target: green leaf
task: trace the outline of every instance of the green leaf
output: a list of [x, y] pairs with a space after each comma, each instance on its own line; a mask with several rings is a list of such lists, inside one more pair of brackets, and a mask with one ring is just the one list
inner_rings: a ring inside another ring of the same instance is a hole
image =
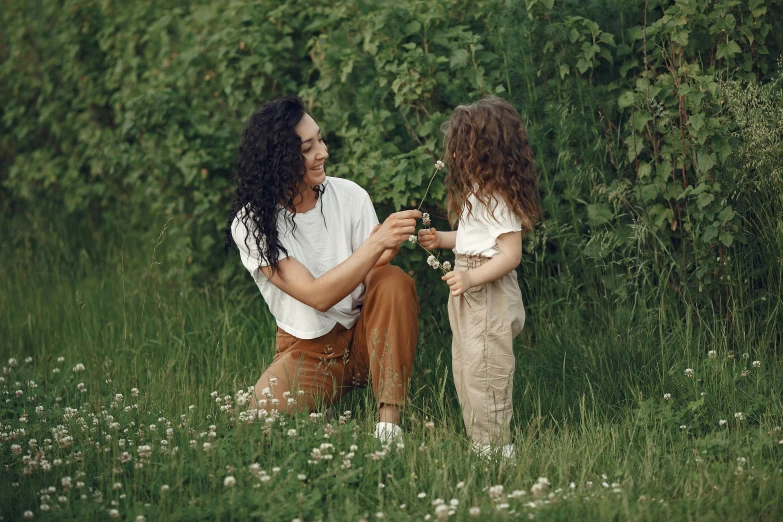
[[704, 127], [705, 121], [706, 121], [704, 115], [700, 114], [692, 114], [688, 119], [688, 124], [693, 130], [697, 131]]
[[577, 62], [576, 66], [580, 73], [583, 74], [590, 68], [590, 63], [586, 60], [584, 58], [580, 58]]
[[565, 78], [564, 77], [570, 73], [570, 69], [569, 65], [565, 64], [561, 64], [559, 67], [559, 71], [561, 79], [561, 80]]
[[721, 224], [725, 225], [729, 221], [733, 219], [736, 214], [732, 209], [731, 205], [727, 205], [718, 215]]
[[697, 203], [700, 209], [702, 210], [708, 205], [714, 201], [714, 196], [710, 193], [704, 192], [699, 194], [697, 198]]
[[697, 158], [699, 167], [702, 173], [706, 173], [715, 166], [717, 159], [715, 152], [709, 153], [705, 150], [698, 151]]
[[591, 226], [596, 226], [608, 223], [614, 216], [613, 212], [608, 205], [604, 204], [587, 204], [588, 224]]
[[699, 407], [703, 406], [705, 402], [704, 397], [702, 397], [698, 399], [699, 400], [689, 402], [688, 405], [688, 410], [693, 411], [697, 410]]
[[643, 202], [647, 203], [656, 199], [660, 192], [659, 188], [654, 184], [645, 184], [647, 185], [642, 185], [641, 190]]
[[702, 242], [709, 243], [718, 236], [718, 229], [715, 225], [711, 225], [705, 229], [705, 231], [702, 237]]
[[456, 49], [452, 54], [450, 60], [450, 66], [451, 70], [463, 68], [467, 65], [469, 55], [466, 49]]
[[645, 179], [649, 177], [651, 173], [652, 169], [651, 165], [646, 162], [641, 162], [639, 165], [637, 174], [640, 179]]
[[732, 243], [733, 245], [734, 238], [732, 233], [727, 231], [723, 231], [725, 232], [721, 232], [719, 238], [721, 242], [722, 243], [727, 247], [731, 247]]
[[417, 33], [421, 30], [421, 24], [418, 20], [414, 20], [404, 25], [403, 30], [404, 35], [411, 35]]
[[618, 108], [622, 109], [626, 108], [634, 104], [634, 93], [631, 91], [625, 91], [619, 96], [618, 101]]

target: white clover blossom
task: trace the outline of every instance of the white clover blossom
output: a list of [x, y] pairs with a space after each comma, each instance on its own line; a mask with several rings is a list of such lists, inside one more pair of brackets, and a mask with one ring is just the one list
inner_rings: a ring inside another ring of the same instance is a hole
[[431, 219], [429, 214], [427, 213], [423, 213], [422, 216], [422, 222], [423, 226], [428, 227], [430, 227], [431, 223]]
[[739, 421], [741, 421], [745, 419], [745, 418], [742, 412], [738, 412], [734, 414], [735, 419]]
[[409, 242], [412, 243], [416, 243], [417, 241], [417, 236], [415, 235], [410, 235], [408, 239]]
[[709, 358], [716, 358], [717, 354], [718, 353], [714, 350], [710, 350], [707, 355], [708, 355]]
[[752, 362], [752, 367], [755, 368], [760, 368], [761, 366], [761, 362], [757, 360]]
[[439, 171], [445, 166], [444, 162], [440, 160], [437, 160], [435, 163], [435, 169]]
[[692, 378], [694, 374], [693, 369], [689, 368], [686, 368], [684, 372], [685, 376], [689, 378]]
[[451, 271], [452, 266], [450, 265], [452, 264], [448, 261], [444, 261], [441, 266], [442, 266], [444, 270], [449, 271]]
[[664, 400], [668, 401], [669, 400], [671, 399], [671, 394], [669, 393], [665, 393], [663, 396]]
[[719, 426], [723, 426], [726, 425], [727, 421], [724, 419], [720, 419], [719, 422]]
[[226, 476], [224, 479], [223, 483], [224, 487], [233, 487], [236, 483], [236, 481], [235, 477], [231, 476]]
[[73, 372], [80, 372], [85, 371], [85, 367], [84, 364], [80, 363], [78, 363], [72, 368]]

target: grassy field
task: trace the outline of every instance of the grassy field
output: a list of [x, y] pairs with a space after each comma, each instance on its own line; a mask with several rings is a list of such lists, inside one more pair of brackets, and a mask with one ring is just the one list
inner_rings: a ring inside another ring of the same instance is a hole
[[780, 520], [783, 515], [783, 409], [780, 390], [783, 377], [776, 344], [780, 327], [748, 312], [726, 317], [708, 310], [684, 310], [675, 300], [652, 293], [617, 302], [593, 291], [570, 302], [548, 303], [543, 293], [528, 305], [528, 324], [517, 345], [514, 434], [518, 455], [516, 464], [478, 458], [468, 450], [450, 376], [449, 335], [444, 296], [423, 302], [422, 331], [402, 443], [384, 447], [370, 435], [376, 415], [369, 392], [355, 392], [330, 410], [296, 417], [246, 418], [242, 401], [273, 353], [273, 323], [250, 279], [198, 287], [159, 276], [164, 268], [153, 260], [154, 243], [118, 248], [97, 241], [79, 249], [54, 238], [48, 245], [5, 243], [0, 264], [0, 355], [3, 361], [0, 505], [1, 520], [200, 520], [444, 520], [448, 519], [631, 520]]

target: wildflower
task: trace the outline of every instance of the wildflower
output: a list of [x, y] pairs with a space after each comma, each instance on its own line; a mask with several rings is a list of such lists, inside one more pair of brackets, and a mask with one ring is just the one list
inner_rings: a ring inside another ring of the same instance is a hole
[[290, 429], [287, 431], [287, 435], [290, 437], [294, 437], [298, 434], [297, 433], [296, 429]]
[[62, 356], [61, 356], [57, 358], [57, 362], [60, 363], [64, 362], [65, 360], [66, 359]]
[[422, 499], [426, 497], [426, 493], [422, 492], [421, 492], [416, 496], [420, 499]]
[[683, 430], [687, 429], [687, 426], [685, 425], [680, 425], [680, 429]]
[[424, 227], [430, 227], [431, 223], [431, 221], [430, 217], [428, 213], [423, 213], [422, 216], [422, 223]]
[[31, 363], [32, 361], [32, 357], [29, 356], [25, 358], [25, 363]]
[[26, 519], [32, 519], [34, 516], [33, 512], [29, 510], [28, 510], [24, 512], [23, 517]]
[[456, 484], [456, 489], [462, 489], [460, 488], [464, 487], [465, 483], [464, 481], [461, 481]]
[[448, 261], [444, 261], [442, 264], [443, 269], [450, 272], [452, 267], [450, 262]]
[[73, 372], [80, 372], [85, 370], [85, 366], [81, 363], [77, 363], [73, 368]]
[[165, 493], [165, 492], [169, 491], [170, 487], [168, 485], [164, 484], [165, 485], [162, 485], [160, 489], [161, 493]]
[[743, 377], [746, 377], [751, 372], [748, 370], [744, 370], [741, 372], [741, 376]]
[[717, 354], [715, 350], [710, 350], [707, 355], [708, 355], [709, 358], [716, 358]]
[[438, 171], [440, 171], [445, 165], [441, 160], [437, 160], [435, 163], [435, 169]]
[[478, 517], [480, 515], [481, 511], [479, 507], [474, 506], [469, 509], [469, 512], [470, 516], [474, 517]]
[[744, 416], [742, 412], [738, 412], [734, 414], [735, 419], [739, 421], [740, 421], [744, 420]]
[[761, 362], [757, 360], [752, 362], [752, 367], [755, 368], [760, 368], [761, 366]]
[[694, 374], [693, 369], [689, 368], [686, 368], [684, 372], [685, 376], [689, 378], [692, 378]]
[[235, 477], [231, 476], [227, 476], [226, 478], [225, 476], [223, 483], [224, 487], [232, 487], [236, 484], [236, 480]]
[[118, 490], [122, 488], [122, 484], [118, 482], [117, 482], [113, 484], [113, 488], [114, 490]]
[[665, 393], [663, 396], [664, 400], [668, 401], [669, 400], [671, 399], [671, 394], [669, 393]]
[[298, 480], [303, 481], [307, 478], [305, 474], [298, 474], [297, 477]]

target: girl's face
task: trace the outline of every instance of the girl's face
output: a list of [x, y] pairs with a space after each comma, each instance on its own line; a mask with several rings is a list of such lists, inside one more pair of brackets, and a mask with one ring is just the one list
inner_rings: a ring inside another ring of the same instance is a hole
[[310, 115], [305, 114], [295, 128], [295, 132], [301, 139], [301, 152], [305, 159], [305, 170], [303, 183], [310, 187], [319, 185], [325, 181], [325, 162], [328, 157], [328, 150], [321, 134], [321, 130]]

